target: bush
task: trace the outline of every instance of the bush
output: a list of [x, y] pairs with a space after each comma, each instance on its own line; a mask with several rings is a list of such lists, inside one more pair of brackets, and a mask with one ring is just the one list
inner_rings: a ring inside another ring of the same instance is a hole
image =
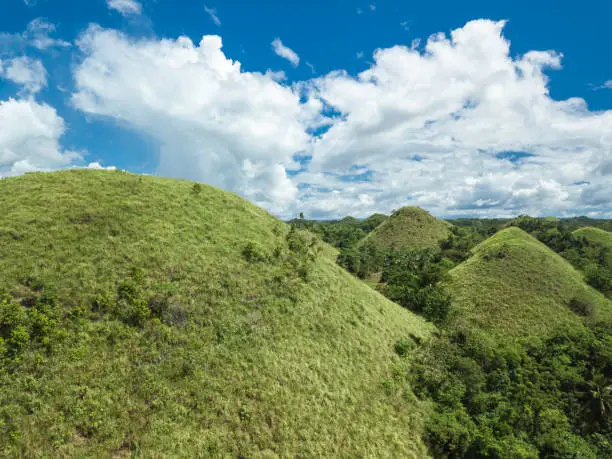
[[121, 321], [129, 325], [136, 326], [141, 326], [150, 316], [151, 312], [148, 306], [148, 302], [143, 293], [139, 285], [133, 280], [129, 280], [120, 283], [117, 290], [117, 313]]
[[263, 247], [259, 243], [255, 241], [248, 242], [243, 250], [243, 255], [246, 260], [247, 261], [252, 263], [257, 262], [265, 262], [268, 258]]
[[396, 354], [402, 357], [406, 356], [414, 347], [415, 345], [413, 341], [406, 339], [402, 339], [396, 343], [394, 347]]
[[573, 312], [577, 314], [585, 317], [589, 317], [593, 315], [594, 311], [594, 306], [590, 303], [586, 302], [583, 300], [576, 298], [572, 298], [569, 302], [568, 306]]

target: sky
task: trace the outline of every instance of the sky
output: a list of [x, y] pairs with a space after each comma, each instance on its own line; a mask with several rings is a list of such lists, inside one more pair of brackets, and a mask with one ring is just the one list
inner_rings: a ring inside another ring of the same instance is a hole
[[77, 167], [126, 169], [131, 172], [195, 180], [238, 193], [283, 219], [302, 213], [308, 218], [364, 217], [376, 212], [388, 213], [405, 205], [419, 205], [439, 217], [507, 217], [522, 214], [612, 218], [612, 55], [609, 25], [612, 20], [612, 2], [605, 0], [563, 1], [441, 1], [436, 2], [312, 0], [308, 2], [224, 0], [2, 0], [0, 7], [0, 177]]

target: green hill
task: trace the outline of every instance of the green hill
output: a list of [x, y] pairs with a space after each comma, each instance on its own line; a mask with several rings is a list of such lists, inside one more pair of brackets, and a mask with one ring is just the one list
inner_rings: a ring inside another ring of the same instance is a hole
[[438, 248], [439, 242], [449, 237], [451, 225], [444, 221], [437, 219], [424, 210], [418, 207], [403, 207], [395, 212], [361, 241], [361, 245], [370, 243], [380, 249], [421, 249], [433, 247]]
[[605, 258], [604, 262], [606, 266], [612, 269], [612, 233], [598, 228], [590, 227], [584, 227], [573, 232], [574, 235], [586, 238], [590, 242], [601, 246], [606, 249]]
[[426, 457], [421, 438], [423, 410], [397, 375], [398, 360], [393, 345], [404, 336], [426, 337], [433, 327], [370, 289], [334, 264], [335, 251], [304, 232], [294, 231], [259, 208], [230, 193], [189, 182], [105, 171], [74, 170], [47, 174], [32, 174], [0, 180], [0, 291], [6, 291], [0, 307], [0, 455], [27, 457], [124, 457], [132, 454], [145, 457], [301, 457], [330, 456], [359, 457]]
[[581, 274], [560, 256], [519, 228], [511, 227], [499, 232], [476, 247], [471, 258], [450, 271], [449, 289], [457, 306], [457, 320], [464, 321], [479, 328], [505, 336], [524, 336], [528, 335], [545, 336], [556, 327], [563, 324], [580, 325], [584, 314], [598, 318], [609, 317], [612, 310], [612, 305], [599, 293], [585, 284]]

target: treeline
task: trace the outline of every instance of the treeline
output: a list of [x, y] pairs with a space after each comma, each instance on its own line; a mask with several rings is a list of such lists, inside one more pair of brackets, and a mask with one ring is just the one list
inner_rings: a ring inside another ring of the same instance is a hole
[[[612, 221], [591, 219], [586, 217], [563, 219], [521, 216], [512, 220], [506, 219], [460, 219], [452, 220], [453, 224], [449, 238], [440, 242], [440, 252], [437, 258], [445, 269], [449, 269], [468, 258], [473, 247], [507, 226], [517, 226], [530, 234], [566, 259], [575, 267], [584, 273], [586, 282], [609, 297], [612, 296], [612, 270], [610, 249], [580, 236], [573, 235], [575, 230], [587, 226], [612, 231]], [[339, 249], [338, 264], [362, 279], [367, 279], [374, 275], [381, 274], [386, 266], [393, 265], [396, 259], [403, 259], [408, 251], [384, 250], [367, 241], [361, 242], [367, 235], [388, 218], [382, 214], [375, 214], [362, 221], [352, 217], [329, 221], [317, 221], [300, 218], [289, 221], [292, 226], [308, 230], [316, 234], [323, 240]]]

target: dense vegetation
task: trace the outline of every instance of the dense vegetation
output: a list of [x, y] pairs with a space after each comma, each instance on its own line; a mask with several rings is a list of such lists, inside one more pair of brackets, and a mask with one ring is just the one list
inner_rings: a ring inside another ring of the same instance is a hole
[[576, 229], [579, 224], [596, 223], [605, 228], [606, 222], [583, 219], [542, 219], [523, 216], [513, 220], [453, 220], [448, 237], [440, 241], [438, 246], [381, 249], [367, 243], [367, 239], [342, 245], [338, 262], [361, 278], [371, 278], [372, 273], [380, 272], [375, 288], [397, 303], [437, 324], [441, 331], [418, 348], [411, 340], [398, 340], [395, 351], [406, 360], [405, 378], [421, 398], [431, 402], [431, 412], [426, 424], [426, 440], [434, 457], [562, 458], [612, 457], [612, 305], [602, 295], [586, 285], [584, 280], [605, 294], [607, 290], [593, 276], [608, 269], [610, 233], [594, 228]]
[[543, 339], [537, 336], [524, 337], [517, 340], [495, 340], [485, 333], [470, 329], [451, 328], [429, 342], [412, 363], [409, 379], [420, 397], [433, 400], [432, 414], [427, 423], [427, 440], [434, 457], [554, 458], [606, 458], [612, 456], [612, 424], [610, 414], [612, 406], [612, 330], [609, 323], [596, 323], [589, 327], [560, 327]]
[[30, 175], [0, 180], [0, 456], [17, 457], [184, 457], [363, 456], [425, 457], [422, 439], [423, 409], [395, 371], [399, 361], [393, 350], [395, 341], [407, 335], [418, 341], [426, 338], [434, 327], [384, 298], [335, 265], [335, 251], [308, 233], [291, 228], [237, 196], [200, 184], [114, 172], [82, 170]]

